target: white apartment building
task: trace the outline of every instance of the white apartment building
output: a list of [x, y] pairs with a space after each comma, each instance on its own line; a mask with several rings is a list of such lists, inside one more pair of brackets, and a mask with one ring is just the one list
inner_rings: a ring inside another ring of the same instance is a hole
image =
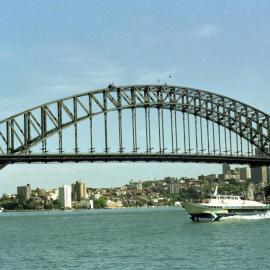
[[59, 187], [59, 200], [61, 207], [66, 208], [72, 208], [71, 190], [71, 186], [65, 185], [61, 187]]

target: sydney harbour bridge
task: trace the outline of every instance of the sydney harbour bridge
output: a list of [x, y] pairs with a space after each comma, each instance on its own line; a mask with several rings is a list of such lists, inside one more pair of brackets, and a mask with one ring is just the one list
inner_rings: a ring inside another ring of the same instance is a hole
[[164, 85], [142, 85], [120, 86], [109, 85], [107, 88], [83, 93], [53, 101], [22, 112], [0, 121], [0, 167], [15, 163], [79, 162], [139, 162], [195, 162], [248, 164], [252, 166], [270, 165], [270, 116], [263, 112], [249, 105], [231, 98], [207, 91], [192, 88]]

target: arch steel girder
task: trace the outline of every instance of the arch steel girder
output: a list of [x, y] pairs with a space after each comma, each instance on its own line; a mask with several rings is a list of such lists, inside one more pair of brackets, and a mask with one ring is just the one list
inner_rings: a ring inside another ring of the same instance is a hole
[[93, 163], [100, 162], [185, 162], [208, 163], [218, 163], [241, 164], [245, 165], [248, 164], [255, 167], [260, 166], [270, 165], [270, 159], [265, 157], [241, 156], [215, 155], [217, 156], [212, 155], [182, 154], [173, 154], [167, 153], [163, 154], [153, 153], [149, 154], [143, 153], [128, 153], [118, 154], [114, 153], [110, 154], [102, 153], [104, 154], [98, 154], [94, 153], [90, 155], [88, 154], [67, 154], [63, 155], [59, 154], [46, 154], [38, 155], [34, 154], [28, 155], [10, 155], [0, 156], [0, 169], [2, 169], [1, 164], [3, 167], [8, 164], [25, 163], [53, 163], [76, 162], [89, 162]]
[[[0, 148], [1, 155], [12, 155], [25, 153], [29, 153], [32, 147], [44, 141], [48, 138], [77, 123], [100, 114], [105, 114], [113, 111], [136, 108], [155, 108], [174, 109], [202, 117], [218, 124], [234, 132], [251, 143], [267, 156], [270, 156], [268, 149], [270, 145], [270, 128], [269, 115], [258, 110], [246, 104], [224, 96], [202, 90], [190, 88], [164, 85], [136, 85], [132, 86], [119, 86], [121, 87], [110, 86], [104, 89], [92, 91], [69, 97], [47, 103], [0, 121], [0, 137], [1, 141]], [[69, 120], [64, 120], [64, 115]], [[15, 144], [15, 139], [20, 146]]]

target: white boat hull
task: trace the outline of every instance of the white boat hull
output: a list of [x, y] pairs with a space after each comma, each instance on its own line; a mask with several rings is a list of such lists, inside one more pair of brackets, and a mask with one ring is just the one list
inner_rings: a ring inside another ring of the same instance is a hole
[[217, 222], [220, 218], [224, 217], [233, 216], [245, 216], [258, 215], [268, 213], [266, 212], [270, 210], [270, 206], [215, 206], [209, 206], [197, 203], [183, 203], [183, 208], [188, 212], [190, 216], [193, 221], [198, 220], [200, 219], [198, 218], [209, 218]]

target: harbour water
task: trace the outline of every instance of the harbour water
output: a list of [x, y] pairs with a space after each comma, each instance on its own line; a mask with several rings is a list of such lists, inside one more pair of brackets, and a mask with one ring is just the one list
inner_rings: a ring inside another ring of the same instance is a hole
[[158, 269], [162, 270], [169, 269], [270, 269], [270, 218], [255, 218], [251, 220], [241, 219], [227, 219], [216, 222], [205, 222], [193, 223], [182, 208], [143, 208], [139, 209], [98, 210], [76, 211], [26, 212], [0, 213], [0, 270], [33, 269], [133, 269]]

